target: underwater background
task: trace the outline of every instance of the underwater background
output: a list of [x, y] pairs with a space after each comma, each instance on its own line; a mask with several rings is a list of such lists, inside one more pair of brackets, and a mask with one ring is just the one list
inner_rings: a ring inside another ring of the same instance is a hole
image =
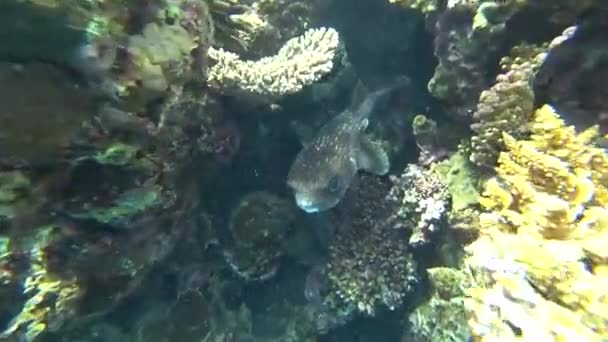
[[0, 13], [0, 342], [95, 342], [305, 342], [608, 341], [608, 1], [599, 0], [1, 0]]

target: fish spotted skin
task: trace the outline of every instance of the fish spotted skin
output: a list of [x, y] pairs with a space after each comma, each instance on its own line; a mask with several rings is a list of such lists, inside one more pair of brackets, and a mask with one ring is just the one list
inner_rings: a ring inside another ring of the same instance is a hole
[[346, 192], [359, 169], [381, 175], [387, 174], [390, 165], [387, 154], [379, 145], [369, 140], [363, 132], [368, 124], [368, 117], [373, 111], [379, 99], [400, 85], [404, 84], [405, 80], [400, 79], [389, 86], [383, 87], [366, 95], [361, 101], [351, 108], [345, 110], [322, 126], [315, 138], [300, 151], [293, 163], [288, 174], [287, 184], [294, 191], [295, 201], [302, 210], [311, 213], [328, 210], [337, 205]]

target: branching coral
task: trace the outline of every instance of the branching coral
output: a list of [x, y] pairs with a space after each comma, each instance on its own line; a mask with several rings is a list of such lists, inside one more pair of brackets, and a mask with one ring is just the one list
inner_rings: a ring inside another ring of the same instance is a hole
[[301, 36], [292, 39], [286, 42], [276, 55], [263, 58], [257, 61], [243, 61], [236, 54], [220, 49], [209, 49], [209, 56], [217, 63], [209, 69], [208, 81], [211, 86], [234, 95], [242, 95], [252, 100], [264, 102], [272, 101], [284, 95], [296, 93], [304, 87], [318, 80], [332, 70], [335, 55], [339, 45], [339, 38], [336, 30], [329, 28], [310, 29]]
[[[469, 265], [489, 275], [489, 291], [479, 288], [472, 290], [469, 307], [474, 313], [471, 323], [476, 335], [489, 339], [499, 333], [517, 335], [527, 338], [543, 336], [564, 340], [596, 341], [608, 337], [608, 300], [604, 292], [608, 283], [605, 253], [597, 247], [608, 243], [608, 156], [605, 150], [594, 145], [599, 136], [597, 126], [577, 134], [574, 127], [568, 127], [549, 105], [537, 110], [530, 128], [531, 139], [518, 141], [508, 134], [503, 132], [503, 140], [507, 150], [500, 154], [496, 177], [489, 180], [480, 202], [489, 212], [481, 216], [481, 238], [469, 247]], [[515, 334], [508, 326], [517, 327]]]
[[587, 130], [577, 135], [573, 127], [567, 127], [548, 105], [537, 111], [531, 127], [532, 136], [530, 141], [518, 141], [506, 133], [502, 134], [508, 153], [501, 153], [497, 170], [497, 177], [490, 180], [487, 184], [485, 194], [481, 202], [485, 207], [500, 212], [503, 231], [518, 232], [523, 229], [522, 233], [542, 236], [543, 238], [560, 239], [581, 238], [596, 231], [594, 226], [601, 217], [597, 216], [608, 203], [608, 189], [605, 184], [608, 179], [608, 157], [603, 150], [592, 145], [598, 136], [597, 128]]

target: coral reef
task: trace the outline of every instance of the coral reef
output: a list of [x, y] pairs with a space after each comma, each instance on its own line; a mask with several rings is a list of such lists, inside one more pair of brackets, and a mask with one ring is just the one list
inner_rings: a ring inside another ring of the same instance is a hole
[[244, 196], [233, 210], [230, 218], [229, 229], [233, 242], [225, 250], [226, 259], [231, 267], [238, 275], [247, 280], [265, 280], [275, 275], [281, 258], [284, 252], [282, 247], [285, 238], [292, 228], [296, 213], [296, 207], [288, 201], [275, 195], [265, 192], [255, 192]]
[[334, 316], [349, 316], [355, 312], [373, 315], [382, 305], [392, 310], [400, 306], [417, 281], [416, 264], [409, 253], [406, 237], [401, 231], [394, 229], [386, 220], [395, 209], [391, 202], [382, 202], [390, 188], [386, 181], [373, 176], [366, 175], [360, 177], [358, 184], [347, 195], [341, 208], [346, 216], [336, 228], [336, 234], [329, 250], [329, 260], [324, 271], [328, 280], [328, 295], [323, 299], [323, 303]]
[[[0, 162], [18, 164], [32, 162], [47, 162], [61, 157], [65, 148], [81, 131], [83, 121], [91, 119], [100, 105], [92, 92], [85, 89], [62, 70], [51, 65], [41, 63], [21, 65], [9, 63], [0, 63], [0, 81], [3, 86], [0, 92], [0, 99], [3, 104], [3, 110], [0, 116], [2, 123], [0, 130], [0, 143], [3, 147], [0, 153]], [[23, 97], [24, 93], [32, 95]]]
[[[44, 248], [49, 246], [39, 245], [45, 243], [53, 231], [52, 227], [48, 227], [40, 232], [41, 236], [36, 237], [36, 243], [29, 252], [30, 257], [23, 261], [29, 263], [29, 268], [23, 275], [17, 276], [23, 285], [23, 296], [26, 297], [21, 310], [11, 321], [6, 329], [0, 334], [0, 338], [7, 338], [20, 335], [29, 341], [35, 340], [47, 329], [52, 331], [58, 329], [69, 319], [73, 317], [79, 299], [83, 298], [84, 292], [80, 285], [73, 279], [58, 279], [51, 274], [48, 269], [48, 263], [45, 257]], [[1, 256], [6, 260], [8, 255]]]
[[[523, 229], [530, 234], [536, 234], [549, 239], [565, 239], [584, 236], [584, 230], [594, 223], [582, 220], [580, 230], [575, 227], [577, 219], [586, 216], [585, 209], [590, 209], [589, 215], [605, 205], [606, 193], [604, 186], [606, 167], [606, 156], [603, 150], [592, 145], [598, 134], [595, 127], [576, 135], [573, 127], [567, 127], [550, 106], [545, 106], [536, 112], [532, 125], [530, 141], [518, 141], [506, 133], [502, 134], [509, 153], [501, 153], [497, 170], [497, 178], [493, 178], [486, 186], [486, 193], [481, 202], [486, 208], [500, 212], [503, 216], [501, 230], [518, 232]], [[551, 210], [543, 214], [542, 208], [537, 208], [536, 205], [544, 206], [551, 202]], [[541, 219], [533, 214], [546, 215], [546, 222], [529, 220]], [[553, 219], [566, 221], [554, 221], [555, 225], [549, 225]], [[511, 189], [501, 191], [505, 185]], [[592, 220], [600, 218], [591, 215]]]
[[[28, 105], [19, 107], [24, 113], [9, 111], [11, 128], [21, 132], [21, 136], [2, 135], [7, 139], [2, 162], [1, 236], [8, 241], [0, 259], [3, 268], [1, 292], [10, 294], [10, 302], [3, 303], [2, 336], [8, 339], [42, 340], [51, 334], [67, 331], [111, 311], [136, 290], [152, 267], [168, 255], [184, 232], [190, 229], [193, 211], [198, 202], [192, 194], [180, 188], [191, 180], [177, 180], [183, 169], [185, 151], [191, 149], [192, 141], [182, 137], [183, 146], [168, 148], [166, 142], [176, 136], [162, 127], [176, 127], [176, 121], [166, 120], [164, 126], [148, 117], [122, 111], [107, 104], [100, 106], [90, 99], [83, 87], [73, 85], [67, 75], [50, 65], [25, 63], [7, 69], [6, 80], [13, 79], [12, 88], [21, 92], [5, 100], [8, 109], [17, 101], [27, 101]], [[17, 145], [11, 139], [24, 139], [29, 140]], [[45, 121], [45, 133], [37, 131]], [[21, 89], [28, 83], [28, 90]]]
[[608, 95], [601, 83], [607, 74], [606, 62], [608, 55], [608, 46], [605, 41], [600, 39], [598, 33], [606, 30], [608, 26], [605, 22], [596, 23], [590, 22], [566, 29], [563, 34], [551, 43], [551, 48], [544, 62], [540, 67], [534, 80], [535, 95], [538, 102], [551, 104], [562, 114], [567, 122], [574, 125], [578, 130], [583, 130], [599, 122], [602, 133], [608, 132], [607, 118], [608, 104], [606, 100]]
[[434, 164], [432, 168], [446, 186], [450, 197], [450, 207], [452, 213], [461, 212], [468, 208], [474, 207], [478, 202], [479, 193], [478, 190], [479, 176], [470, 162], [466, 154], [461, 147], [458, 152], [453, 154], [450, 158]]
[[313, 15], [316, 9], [316, 4], [312, 1], [277, 0], [260, 0], [254, 3], [255, 7], [259, 8], [259, 12], [266, 16], [268, 20], [279, 32], [281, 37], [295, 37], [305, 32], [307, 28], [313, 26]]
[[416, 309], [409, 315], [408, 320], [411, 326], [403, 340], [424, 342], [463, 341], [468, 339], [470, 335], [464, 306], [465, 292], [470, 285], [470, 279], [469, 275], [459, 270], [445, 267], [436, 267], [427, 270], [430, 284], [430, 299]]
[[[1, 12], [2, 33], [0, 37], [3, 42], [0, 52], [0, 59], [8, 60], [34, 61], [56, 63], [62, 65], [66, 65], [83, 72], [107, 72], [115, 56], [112, 49], [102, 58], [88, 59], [93, 56], [87, 54], [87, 49], [81, 49], [92, 44], [97, 44], [123, 32], [125, 3], [121, 0], [115, 1], [106, 1], [102, 7], [99, 1], [70, 0], [64, 1], [18, 1], [10, 0], [2, 3]], [[25, 22], [35, 24], [31, 25], [24, 25]], [[94, 65], [88, 62], [99, 62]]]
[[421, 165], [427, 166], [445, 156], [448, 152], [440, 146], [440, 139], [438, 135], [438, 131], [437, 122], [421, 114], [417, 114], [414, 118], [412, 123], [413, 133], [416, 139], [416, 143], [420, 151], [418, 162]]
[[437, 239], [437, 257], [441, 264], [452, 267], [461, 267], [464, 255], [463, 246], [469, 244], [478, 237], [478, 233], [480, 209], [478, 199], [483, 183], [483, 179], [476, 170], [475, 166], [469, 161], [469, 155], [462, 144], [458, 151], [448, 159], [432, 165], [432, 169], [446, 186], [450, 197], [450, 209], [446, 216], [447, 227]]
[[269, 22], [268, 13], [265, 12], [259, 2], [231, 0], [211, 0], [209, 3], [209, 9], [212, 16], [215, 29], [215, 47], [231, 51], [240, 55], [245, 54], [249, 56], [256, 56], [260, 53], [263, 53], [268, 44], [274, 47], [280, 35], [276, 28]]
[[[338, 341], [375, 340], [434, 341], [474, 340], [599, 341], [608, 339], [608, 270], [608, 157], [606, 149], [608, 126], [606, 20], [606, 1], [456, 0], [313, 0], [4, 0], [0, 5], [0, 213], [0, 341], [113, 341]], [[320, 214], [298, 211], [284, 182], [289, 166], [307, 139], [298, 140], [295, 124], [311, 127], [311, 136], [345, 106], [358, 80], [374, 89], [398, 75], [412, 81], [393, 95], [385, 111], [360, 124], [390, 152], [391, 177], [358, 174], [339, 205]]]
[[466, 120], [475, 107], [477, 98], [481, 92], [490, 83], [485, 68], [491, 62], [504, 34], [504, 23], [489, 26], [475, 27], [473, 23], [473, 13], [466, 7], [462, 8], [457, 6], [440, 14], [434, 25], [435, 35], [435, 54], [439, 61], [433, 77], [428, 84], [429, 92], [444, 103], [454, 117]]
[[507, 29], [518, 35], [515, 23], [509, 27], [518, 14], [526, 15], [535, 12], [542, 13], [541, 19], [563, 27], [574, 24], [578, 14], [592, 7], [603, 7], [599, 2], [589, 1], [580, 2], [568, 1], [557, 3], [525, 1], [393, 1], [405, 7], [412, 8], [426, 14], [427, 26], [434, 34], [435, 55], [439, 61], [433, 77], [428, 84], [428, 90], [435, 97], [440, 100], [452, 116], [466, 122], [477, 105], [477, 99], [481, 92], [492, 83], [493, 66], [499, 63], [501, 51], [521, 42], [520, 38], [506, 39]]
[[434, 12], [444, 8], [443, 1], [435, 0], [389, 0], [390, 3], [397, 4], [404, 7], [418, 10], [425, 14]]
[[[11, 275], [4, 278], [3, 288], [19, 286], [24, 288], [23, 294], [13, 299], [20, 301], [21, 306], [15, 313], [2, 334], [3, 338], [13, 338], [26, 335], [27, 340], [36, 341], [51, 332], [59, 331], [67, 326], [77, 326], [80, 322], [99, 315], [112, 309], [138, 286], [151, 265], [164, 258], [171, 249], [182, 230], [166, 231], [159, 224], [152, 225], [140, 218], [139, 222], [132, 222], [136, 231], [137, 225], [145, 224], [146, 228], [131, 233], [127, 239], [123, 233], [113, 237], [102, 234], [82, 231], [84, 224], [72, 221], [40, 227], [34, 235], [26, 239], [13, 238], [8, 252], [2, 255], [2, 262]], [[165, 218], [157, 214], [161, 222]], [[89, 228], [95, 226], [89, 223]]]
[[525, 137], [528, 133], [528, 124], [536, 102], [542, 97], [534, 88], [538, 89], [541, 84], [547, 84], [552, 76], [549, 70], [554, 67], [556, 59], [553, 54], [562, 43], [570, 40], [576, 31], [576, 27], [569, 27], [559, 36], [553, 39], [548, 47], [523, 44], [514, 47], [510, 56], [501, 59], [501, 67], [504, 71], [496, 77], [496, 83], [490, 88], [481, 93], [476, 110], [473, 114], [474, 123], [470, 126], [476, 135], [471, 138], [471, 149], [470, 158], [472, 162], [479, 166], [489, 168], [494, 167], [499, 154], [504, 148], [501, 137], [503, 131], [516, 137]]
[[117, 95], [122, 101], [129, 105], [128, 110], [137, 111], [148, 102], [163, 96], [170, 86], [174, 89], [181, 87], [187, 82], [203, 78], [209, 63], [207, 53], [214, 40], [214, 28], [209, 10], [205, 2], [188, 0], [165, 0], [160, 5], [147, 9], [152, 13], [148, 19], [144, 15], [141, 31], [129, 36], [127, 43], [120, 50], [124, 50], [125, 58], [116, 60], [113, 72], [106, 76], [107, 82], [111, 84]]
[[241, 140], [241, 133], [234, 121], [221, 107], [217, 100], [207, 94], [201, 93], [199, 88], [181, 90], [177, 89], [167, 96], [159, 111], [159, 122], [153, 130], [164, 150], [171, 154], [171, 158], [185, 163], [198, 157], [207, 157], [222, 164], [230, 164], [240, 148]]
[[473, 115], [474, 122], [471, 127], [477, 134], [471, 138], [471, 150], [470, 158], [472, 162], [479, 166], [491, 167], [495, 165], [498, 155], [503, 148], [501, 137], [502, 131], [517, 136], [525, 136], [530, 117], [534, 107], [534, 95], [530, 80], [533, 76], [535, 71], [543, 62], [545, 55], [544, 49], [527, 46], [519, 46], [514, 48], [510, 58], [504, 58], [501, 63], [504, 73], [497, 76], [495, 85], [481, 93], [477, 107]]
[[392, 177], [393, 186], [386, 200], [392, 203], [399, 209], [389, 219], [394, 228], [402, 228], [407, 230], [409, 235], [409, 246], [418, 247], [427, 243], [438, 234], [445, 221], [446, 215], [450, 209], [449, 194], [446, 186], [437, 175], [416, 165], [411, 164], [407, 166], [402, 175], [398, 177]]
[[422, 166], [429, 166], [434, 163], [441, 161], [448, 157], [451, 152], [457, 150], [460, 142], [465, 134], [464, 130], [453, 126], [448, 123], [439, 123], [435, 120], [428, 117], [423, 114], [419, 114], [413, 117], [412, 126], [412, 132], [416, 141], [416, 144], [419, 150], [418, 164]]
[[208, 56], [216, 62], [209, 71], [207, 81], [213, 87], [219, 88], [226, 93], [238, 96], [242, 96], [251, 101], [266, 102], [271, 102], [285, 95], [294, 93], [316, 81], [332, 70], [339, 45], [339, 38], [336, 30], [329, 28], [310, 29], [299, 37], [293, 38], [286, 42], [276, 55], [269, 57], [265, 57], [257, 61], [243, 61], [235, 54], [221, 49], [211, 49]]
[[150, 23], [145, 26], [140, 34], [130, 37], [129, 42], [129, 53], [131, 54], [133, 67], [130, 69], [134, 74], [143, 76], [137, 79], [145, 89], [157, 92], [163, 92], [168, 88], [169, 84], [182, 77], [181, 73], [187, 70], [187, 65], [191, 51], [196, 47], [194, 40], [184, 28], [178, 25], [172, 26], [160, 26], [155, 23]]
[[546, 105], [535, 113], [530, 129], [530, 140], [518, 140], [503, 132], [506, 151], [500, 154], [496, 177], [488, 180], [480, 203], [489, 211], [481, 216], [481, 238], [468, 247], [470, 255], [467, 263], [480, 274], [477, 287], [470, 290], [470, 298], [467, 306], [472, 312], [471, 326], [480, 340], [489, 340], [498, 336], [503, 339], [524, 338], [600, 340], [607, 337], [607, 302], [602, 290], [606, 287], [605, 253], [597, 247], [606, 243], [608, 190], [606, 184], [608, 157], [605, 150], [594, 145], [599, 136], [596, 126], [577, 134], [573, 126], [568, 126], [550, 106]]

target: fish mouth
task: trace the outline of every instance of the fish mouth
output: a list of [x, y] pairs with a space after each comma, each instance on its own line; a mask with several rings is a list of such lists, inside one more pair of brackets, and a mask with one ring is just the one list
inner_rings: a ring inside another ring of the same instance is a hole
[[319, 207], [314, 203], [304, 196], [296, 194], [295, 198], [296, 200], [296, 204], [304, 211], [308, 213], [315, 213], [320, 211]]

